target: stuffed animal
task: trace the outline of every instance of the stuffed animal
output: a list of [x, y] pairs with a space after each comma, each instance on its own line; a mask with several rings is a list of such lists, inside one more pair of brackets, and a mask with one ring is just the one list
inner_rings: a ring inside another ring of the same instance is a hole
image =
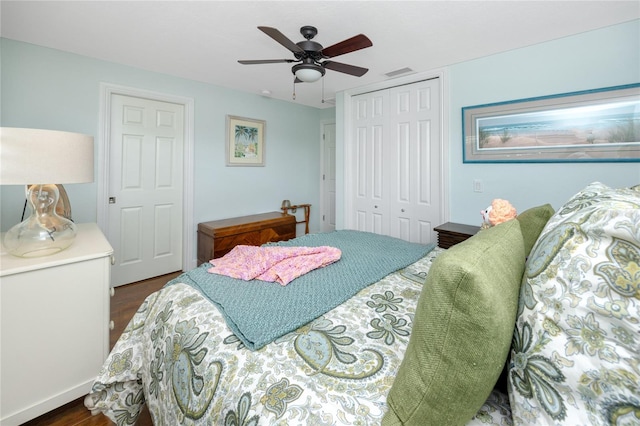
[[506, 200], [500, 199], [494, 199], [489, 207], [481, 211], [482, 222], [481, 229], [485, 229], [507, 221], [516, 217], [517, 213], [516, 209]]

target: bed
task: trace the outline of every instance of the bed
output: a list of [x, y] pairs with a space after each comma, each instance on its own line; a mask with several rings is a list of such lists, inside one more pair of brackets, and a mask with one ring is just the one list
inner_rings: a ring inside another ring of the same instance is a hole
[[[208, 273], [209, 264], [205, 264], [176, 278], [144, 301], [107, 358], [85, 402], [88, 409], [105, 414], [118, 425], [133, 425], [145, 403], [155, 425], [201, 425], [380, 425], [387, 409], [387, 396], [404, 356], [410, 336], [417, 302], [432, 263], [444, 250], [436, 247], [409, 243], [394, 238], [355, 231], [336, 231], [328, 234], [310, 234], [285, 242], [271, 243], [267, 246], [331, 246], [341, 249], [342, 259], [325, 267], [313, 270], [285, 286], [256, 280], [245, 281]], [[500, 424], [508, 407], [508, 398], [495, 390], [469, 424]], [[328, 297], [335, 306], [316, 302]], [[367, 276], [352, 286], [353, 276]], [[340, 271], [345, 277], [337, 278], [332, 271]], [[335, 287], [347, 289], [335, 293]], [[409, 256], [395, 256], [406, 251]]]

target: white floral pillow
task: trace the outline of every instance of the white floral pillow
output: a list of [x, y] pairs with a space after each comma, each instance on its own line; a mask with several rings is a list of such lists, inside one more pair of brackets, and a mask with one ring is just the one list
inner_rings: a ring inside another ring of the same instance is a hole
[[549, 221], [533, 248], [525, 269], [511, 354], [509, 377], [509, 393], [514, 425], [545, 424], [568, 425], [624, 425], [640, 423], [640, 192], [629, 189], [612, 189], [600, 183], [593, 183], [570, 199]]

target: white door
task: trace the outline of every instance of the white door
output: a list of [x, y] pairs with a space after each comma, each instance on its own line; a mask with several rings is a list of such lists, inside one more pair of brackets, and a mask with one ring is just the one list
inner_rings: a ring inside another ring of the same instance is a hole
[[322, 191], [323, 208], [322, 215], [322, 232], [334, 231], [336, 224], [336, 175], [335, 171], [336, 155], [336, 126], [334, 122], [323, 125], [323, 152]]
[[352, 98], [352, 120], [351, 139], [348, 143], [350, 161], [345, 172], [346, 182], [350, 182], [351, 209], [346, 216], [350, 221], [347, 226], [354, 229], [388, 235], [423, 244], [435, 242], [436, 236], [432, 228], [442, 222], [440, 201], [442, 188], [440, 166], [441, 162], [440, 95], [440, 84], [437, 78], [359, 95]]
[[439, 80], [433, 79], [390, 89], [389, 126], [391, 130], [389, 139], [392, 146], [390, 158], [396, 166], [393, 170], [392, 183], [390, 190], [390, 235], [409, 241], [427, 244], [436, 241], [433, 228], [441, 223], [440, 194], [442, 187], [440, 180], [440, 145]]
[[352, 218], [352, 228], [362, 231], [372, 232], [385, 235], [389, 233], [388, 202], [388, 194], [389, 180], [386, 175], [385, 158], [388, 157], [387, 126], [388, 92], [381, 92], [355, 97], [353, 107], [354, 126], [352, 144], [352, 164], [346, 166], [351, 174], [353, 183]]
[[114, 94], [111, 100], [111, 114], [109, 150], [109, 181], [108, 238], [114, 249], [115, 263], [112, 269], [112, 285], [117, 286], [177, 271], [182, 269], [182, 238], [184, 105]]

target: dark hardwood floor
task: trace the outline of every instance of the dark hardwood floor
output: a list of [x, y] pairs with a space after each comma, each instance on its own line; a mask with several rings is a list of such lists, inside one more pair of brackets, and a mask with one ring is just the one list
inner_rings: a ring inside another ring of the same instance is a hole
[[[139, 306], [149, 294], [159, 289], [171, 279], [177, 276], [181, 273], [177, 272], [139, 282], [117, 287], [114, 295], [111, 299], [111, 318], [114, 322], [114, 328], [110, 333], [110, 349], [113, 347]], [[85, 407], [83, 402], [84, 398], [81, 398], [43, 415], [24, 424], [23, 426], [110, 426], [115, 424], [102, 414], [93, 416]], [[152, 421], [146, 408], [138, 419], [137, 426], [152, 426]]]

